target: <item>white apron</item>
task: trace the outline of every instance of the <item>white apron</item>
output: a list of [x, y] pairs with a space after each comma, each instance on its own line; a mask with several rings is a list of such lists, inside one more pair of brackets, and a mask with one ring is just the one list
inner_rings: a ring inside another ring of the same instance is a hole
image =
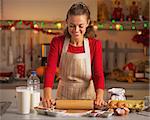
[[89, 80], [91, 79], [91, 67], [90, 56], [90, 52], [89, 43], [87, 38], [84, 38], [84, 47], [85, 53], [78, 53], [78, 54], [67, 52], [70, 41], [69, 39], [65, 39], [62, 51], [59, 67], [59, 78], [60, 78], [57, 91], [57, 99], [94, 99], [95, 97], [95, 91], [94, 87], [93, 80]]

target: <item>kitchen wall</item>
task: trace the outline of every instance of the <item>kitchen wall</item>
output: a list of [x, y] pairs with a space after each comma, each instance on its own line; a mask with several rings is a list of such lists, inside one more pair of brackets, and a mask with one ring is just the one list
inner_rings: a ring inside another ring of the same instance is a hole
[[[121, 6], [123, 9], [124, 14], [127, 15], [129, 14], [129, 7], [132, 3], [132, 1], [136, 1], [137, 4], [139, 8], [139, 14], [148, 14], [148, 10], [145, 10], [147, 4], [149, 4], [149, 0], [0, 0], [0, 19], [6, 20], [10, 19], [11, 20], [16, 20], [20, 19], [25, 20], [64, 20], [65, 18], [66, 13], [69, 7], [75, 2], [81, 1], [86, 3], [88, 6], [91, 12], [91, 16], [92, 20], [97, 20], [97, 9], [99, 4], [104, 3], [107, 5], [108, 12], [111, 13], [112, 13], [116, 1], [120, 1], [121, 5]], [[146, 13], [143, 13], [144, 12]]]
[[64, 20], [66, 15], [66, 13], [70, 6], [75, 2], [80, 1], [84, 2], [88, 5], [91, 12], [91, 16], [92, 20], [96, 20], [97, 14], [97, 4], [96, 0], [2, 0], [3, 4], [3, 8], [2, 12], [3, 12], [0, 19], [7, 20], [16, 20], [20, 19], [25, 20]]
[[[44, 21], [51, 20], [64, 20], [66, 15], [66, 13], [71, 4], [77, 1], [82, 1], [86, 3], [87, 3], [91, 12], [91, 16], [92, 20], [96, 20], [97, 18], [97, 0], [5, 0], [0, 0], [1, 9], [0, 14], [0, 19], [3, 20], [16, 20], [20, 19], [25, 20], [46, 20]], [[0, 53], [1, 54], [0, 61], [0, 70], [3, 71], [12, 71], [15, 69], [16, 61], [17, 57], [25, 55], [25, 59], [26, 71], [28, 71], [31, 67], [31, 49], [30, 45], [32, 39], [33, 45], [33, 64], [34, 68], [40, 66], [40, 62], [38, 58], [41, 54], [40, 48], [42, 43], [50, 43], [51, 39], [55, 36], [54, 35], [50, 35], [44, 34], [40, 32], [39, 33], [35, 33], [31, 30], [17, 30], [13, 32], [9, 30], [1, 30], [0, 33], [0, 50], [1, 48]], [[130, 31], [114, 31], [104, 30], [100, 30], [96, 32], [97, 36], [97, 39], [101, 39], [103, 41], [110, 40], [108, 41], [120, 43], [125, 43], [129, 44], [131, 48], [140, 48], [144, 49], [142, 44], [138, 44], [132, 41], [132, 38], [136, 33], [137, 35], [136, 31], [128, 30]], [[141, 58], [145, 57], [143, 53], [135, 56], [131, 56], [130, 60], [131, 59]], [[12, 53], [12, 61], [10, 61], [10, 58], [9, 53], [11, 47]], [[98, 0], [99, 1], [104, 1], [102, 0]], [[64, 31], [59, 31], [62, 32]]]
[[[10, 30], [3, 30], [1, 31], [0, 32], [0, 50], [1, 48], [0, 53], [1, 54], [0, 61], [0, 70], [3, 71], [14, 71], [16, 64], [18, 56], [25, 56], [26, 71], [29, 71], [27, 70], [31, 69], [31, 64], [33, 64], [33, 68], [36, 68], [40, 66], [41, 64], [39, 58], [40, 55], [41, 57], [41, 44], [44, 43], [50, 43], [54, 35], [49, 35], [41, 33], [43, 32], [35, 33], [31, 30], [17, 30], [13, 32]], [[120, 47], [124, 47], [126, 43], [128, 47], [128, 48], [141, 49], [143, 49], [143, 45], [132, 41], [132, 37], [136, 34], [136, 31], [114, 31], [102, 30], [96, 32], [97, 35], [97, 39], [104, 41], [108, 40], [111, 44], [110, 47], [113, 48], [114, 46], [113, 42], [114, 43], [117, 42]], [[141, 59], [145, 57], [144, 52], [143, 50], [143, 53], [135, 53], [130, 55], [129, 53], [128, 56], [128, 60], [137, 59], [141, 58]], [[31, 61], [31, 49], [33, 54], [33, 61]], [[121, 66], [124, 62], [123, 61], [125, 60], [122, 60]], [[31, 46], [31, 39], [32, 41], [32, 49]], [[12, 54], [9, 52], [11, 49]], [[105, 45], [106, 44], [103, 44], [103, 48]], [[110, 62], [112, 61], [114, 60], [110, 60]], [[62, 32], [61, 29], [60, 32]], [[120, 55], [123, 56], [123, 54]]]

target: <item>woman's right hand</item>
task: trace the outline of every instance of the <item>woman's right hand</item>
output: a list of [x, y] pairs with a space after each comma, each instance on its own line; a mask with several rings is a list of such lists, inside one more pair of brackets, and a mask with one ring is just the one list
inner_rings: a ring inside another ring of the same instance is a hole
[[52, 95], [52, 89], [50, 88], [44, 88], [44, 96], [42, 100], [43, 107], [49, 108], [53, 106], [54, 106], [55, 102], [53, 98], [52, 100], [51, 93]]
[[49, 108], [54, 106], [55, 104], [55, 100], [53, 99], [45, 98], [44, 97], [42, 101], [43, 107]]

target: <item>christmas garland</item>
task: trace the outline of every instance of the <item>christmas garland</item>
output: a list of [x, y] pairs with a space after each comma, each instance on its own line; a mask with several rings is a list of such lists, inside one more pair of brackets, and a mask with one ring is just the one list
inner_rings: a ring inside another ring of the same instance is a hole
[[150, 45], [149, 38], [150, 34], [149, 33], [149, 29], [143, 29], [141, 33], [142, 34], [138, 34], [138, 33], [131, 39], [134, 41], [138, 43], [142, 43], [144, 46], [149, 47]]

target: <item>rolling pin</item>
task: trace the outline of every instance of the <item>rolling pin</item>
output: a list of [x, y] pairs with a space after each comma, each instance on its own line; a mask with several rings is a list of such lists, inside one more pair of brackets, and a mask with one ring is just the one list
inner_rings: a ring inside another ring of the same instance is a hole
[[62, 109], [69, 110], [67, 109], [72, 110], [90, 110], [94, 109], [94, 100], [56, 100], [56, 109]]

